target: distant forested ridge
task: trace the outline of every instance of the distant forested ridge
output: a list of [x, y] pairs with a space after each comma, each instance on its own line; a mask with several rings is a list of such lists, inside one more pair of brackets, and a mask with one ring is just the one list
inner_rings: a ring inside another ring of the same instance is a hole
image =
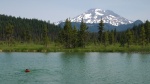
[[[0, 15], [0, 41], [5, 41], [10, 42], [14, 41], [27, 42], [39, 42], [39, 43], [43, 41], [43, 37], [45, 37], [45, 32], [46, 34], [47, 32], [46, 36], [47, 35], [49, 40], [53, 41], [57, 39], [58, 35], [59, 32], [61, 28], [60, 27], [45, 21], [34, 19], [29, 19], [17, 17], [10, 16], [4, 15]], [[45, 30], [46, 28], [46, 32]]]

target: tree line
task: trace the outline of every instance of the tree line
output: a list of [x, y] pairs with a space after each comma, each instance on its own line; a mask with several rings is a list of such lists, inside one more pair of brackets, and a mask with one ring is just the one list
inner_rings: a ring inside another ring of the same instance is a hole
[[115, 29], [113, 30], [107, 30], [104, 28], [104, 24], [102, 19], [100, 20], [98, 28], [99, 31], [95, 32], [92, 32], [88, 31], [88, 27], [85, 22], [84, 24], [83, 18], [80, 25], [80, 28], [76, 28], [78, 27], [72, 25], [71, 21], [68, 19], [66, 19], [64, 27], [62, 28], [53, 24], [51, 24], [48, 20], [48, 22], [40, 20], [35, 19], [31, 19], [16, 17], [18, 18], [14, 17], [5, 15], [0, 15], [0, 43], [2, 44], [6, 43], [5, 44], [11, 45], [16, 42], [25, 43], [33, 43], [42, 44], [47, 47], [50, 45], [50, 42], [59, 43], [65, 47], [63, 48], [75, 48], [79, 47], [84, 48], [88, 45], [93, 44], [97, 46], [102, 45], [106, 47], [107, 46], [111, 45], [120, 44], [120, 47], [129, 47], [133, 45], [139, 45], [143, 47], [149, 44], [150, 42], [150, 23], [148, 20], [144, 23], [137, 26], [135, 26], [132, 28], [128, 28], [128, 30], [119, 32]]
[[84, 23], [83, 19], [82, 19], [79, 30], [74, 26], [73, 28], [70, 21], [68, 20], [70, 19], [66, 19], [64, 28], [61, 31], [59, 35], [59, 42], [63, 44], [66, 48], [84, 47], [89, 44], [94, 43], [96, 45], [104, 45], [105, 47], [111, 45], [120, 44], [120, 47], [126, 47], [124, 46], [130, 47], [132, 45], [139, 45], [143, 47], [149, 44], [150, 42], [150, 22], [148, 20], [144, 23], [137, 26], [135, 26], [132, 28], [128, 28], [128, 30], [119, 32], [115, 29], [110, 31], [109, 30], [105, 30], [103, 20], [101, 19], [100, 23], [99, 21], [99, 26], [97, 28], [100, 30], [97, 32], [89, 32], [87, 31], [88, 27], [87, 27], [86, 23]]
[[14, 42], [20, 42], [25, 43], [25, 42], [29, 43], [27, 42], [39, 43], [47, 45], [49, 40], [54, 41], [57, 39], [58, 35], [58, 34], [61, 29], [60, 27], [50, 23], [48, 20], [48, 22], [40, 20], [34, 19], [29, 19], [17, 17], [18, 18], [14, 17], [5, 15], [0, 15], [0, 41], [9, 44], [7, 45], [11, 45]]

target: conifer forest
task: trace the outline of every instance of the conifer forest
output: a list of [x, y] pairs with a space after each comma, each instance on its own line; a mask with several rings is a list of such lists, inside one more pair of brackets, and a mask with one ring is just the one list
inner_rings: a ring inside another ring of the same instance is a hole
[[[125, 31], [116, 31], [116, 29], [112, 30], [105, 30], [103, 20], [99, 21], [99, 26], [97, 27], [99, 31], [95, 32], [92, 32], [88, 31], [88, 26], [84, 23], [83, 19], [80, 25], [80, 28], [76, 28], [78, 27], [72, 25], [71, 21], [68, 19], [66, 19], [65, 24], [63, 27], [54, 24], [49, 21], [48, 22], [36, 19], [31, 19], [16, 17], [4, 15], [0, 15], [0, 42], [1, 50], [2, 50], [4, 49], [2, 48], [7, 46], [9, 48], [14, 47], [21, 44], [28, 44], [41, 45], [43, 49], [54, 49], [56, 50], [60, 48], [63, 49], [90, 49], [94, 50], [96, 47], [100, 47], [97, 49], [105, 48], [109, 48], [113, 50], [114, 48], [129, 49], [133, 47], [136, 49], [136, 48], [140, 48], [149, 51], [150, 41], [150, 23], [148, 20], [141, 24], [140, 25], [129, 28]], [[109, 46], [114, 46], [112, 47]]]

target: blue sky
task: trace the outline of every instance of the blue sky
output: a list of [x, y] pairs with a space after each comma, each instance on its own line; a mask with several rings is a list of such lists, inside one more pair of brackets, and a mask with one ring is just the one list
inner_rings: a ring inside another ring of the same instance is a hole
[[34, 18], [47, 21], [50, 20], [50, 22], [55, 22], [66, 19], [67, 18], [72, 18], [90, 9], [94, 8], [98, 8], [106, 10], [111, 10], [120, 15], [130, 20], [134, 20], [132, 21], [139, 19], [143, 21], [150, 20], [150, 0], [0, 0], [0, 14], [13, 15], [11, 16], [30, 18]]

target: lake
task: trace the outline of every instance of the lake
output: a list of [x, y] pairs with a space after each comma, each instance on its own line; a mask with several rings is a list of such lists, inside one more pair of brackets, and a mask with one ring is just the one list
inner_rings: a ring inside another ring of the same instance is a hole
[[[101, 53], [97, 52], [77, 53], [66, 53], [62, 52], [50, 53], [27, 53], [17, 52], [7, 53], [1, 52], [0, 55], [0, 84], [150, 84], [150, 54], [132, 53]], [[30, 73], [25, 73], [24, 70], [26, 69], [30, 69]]]

